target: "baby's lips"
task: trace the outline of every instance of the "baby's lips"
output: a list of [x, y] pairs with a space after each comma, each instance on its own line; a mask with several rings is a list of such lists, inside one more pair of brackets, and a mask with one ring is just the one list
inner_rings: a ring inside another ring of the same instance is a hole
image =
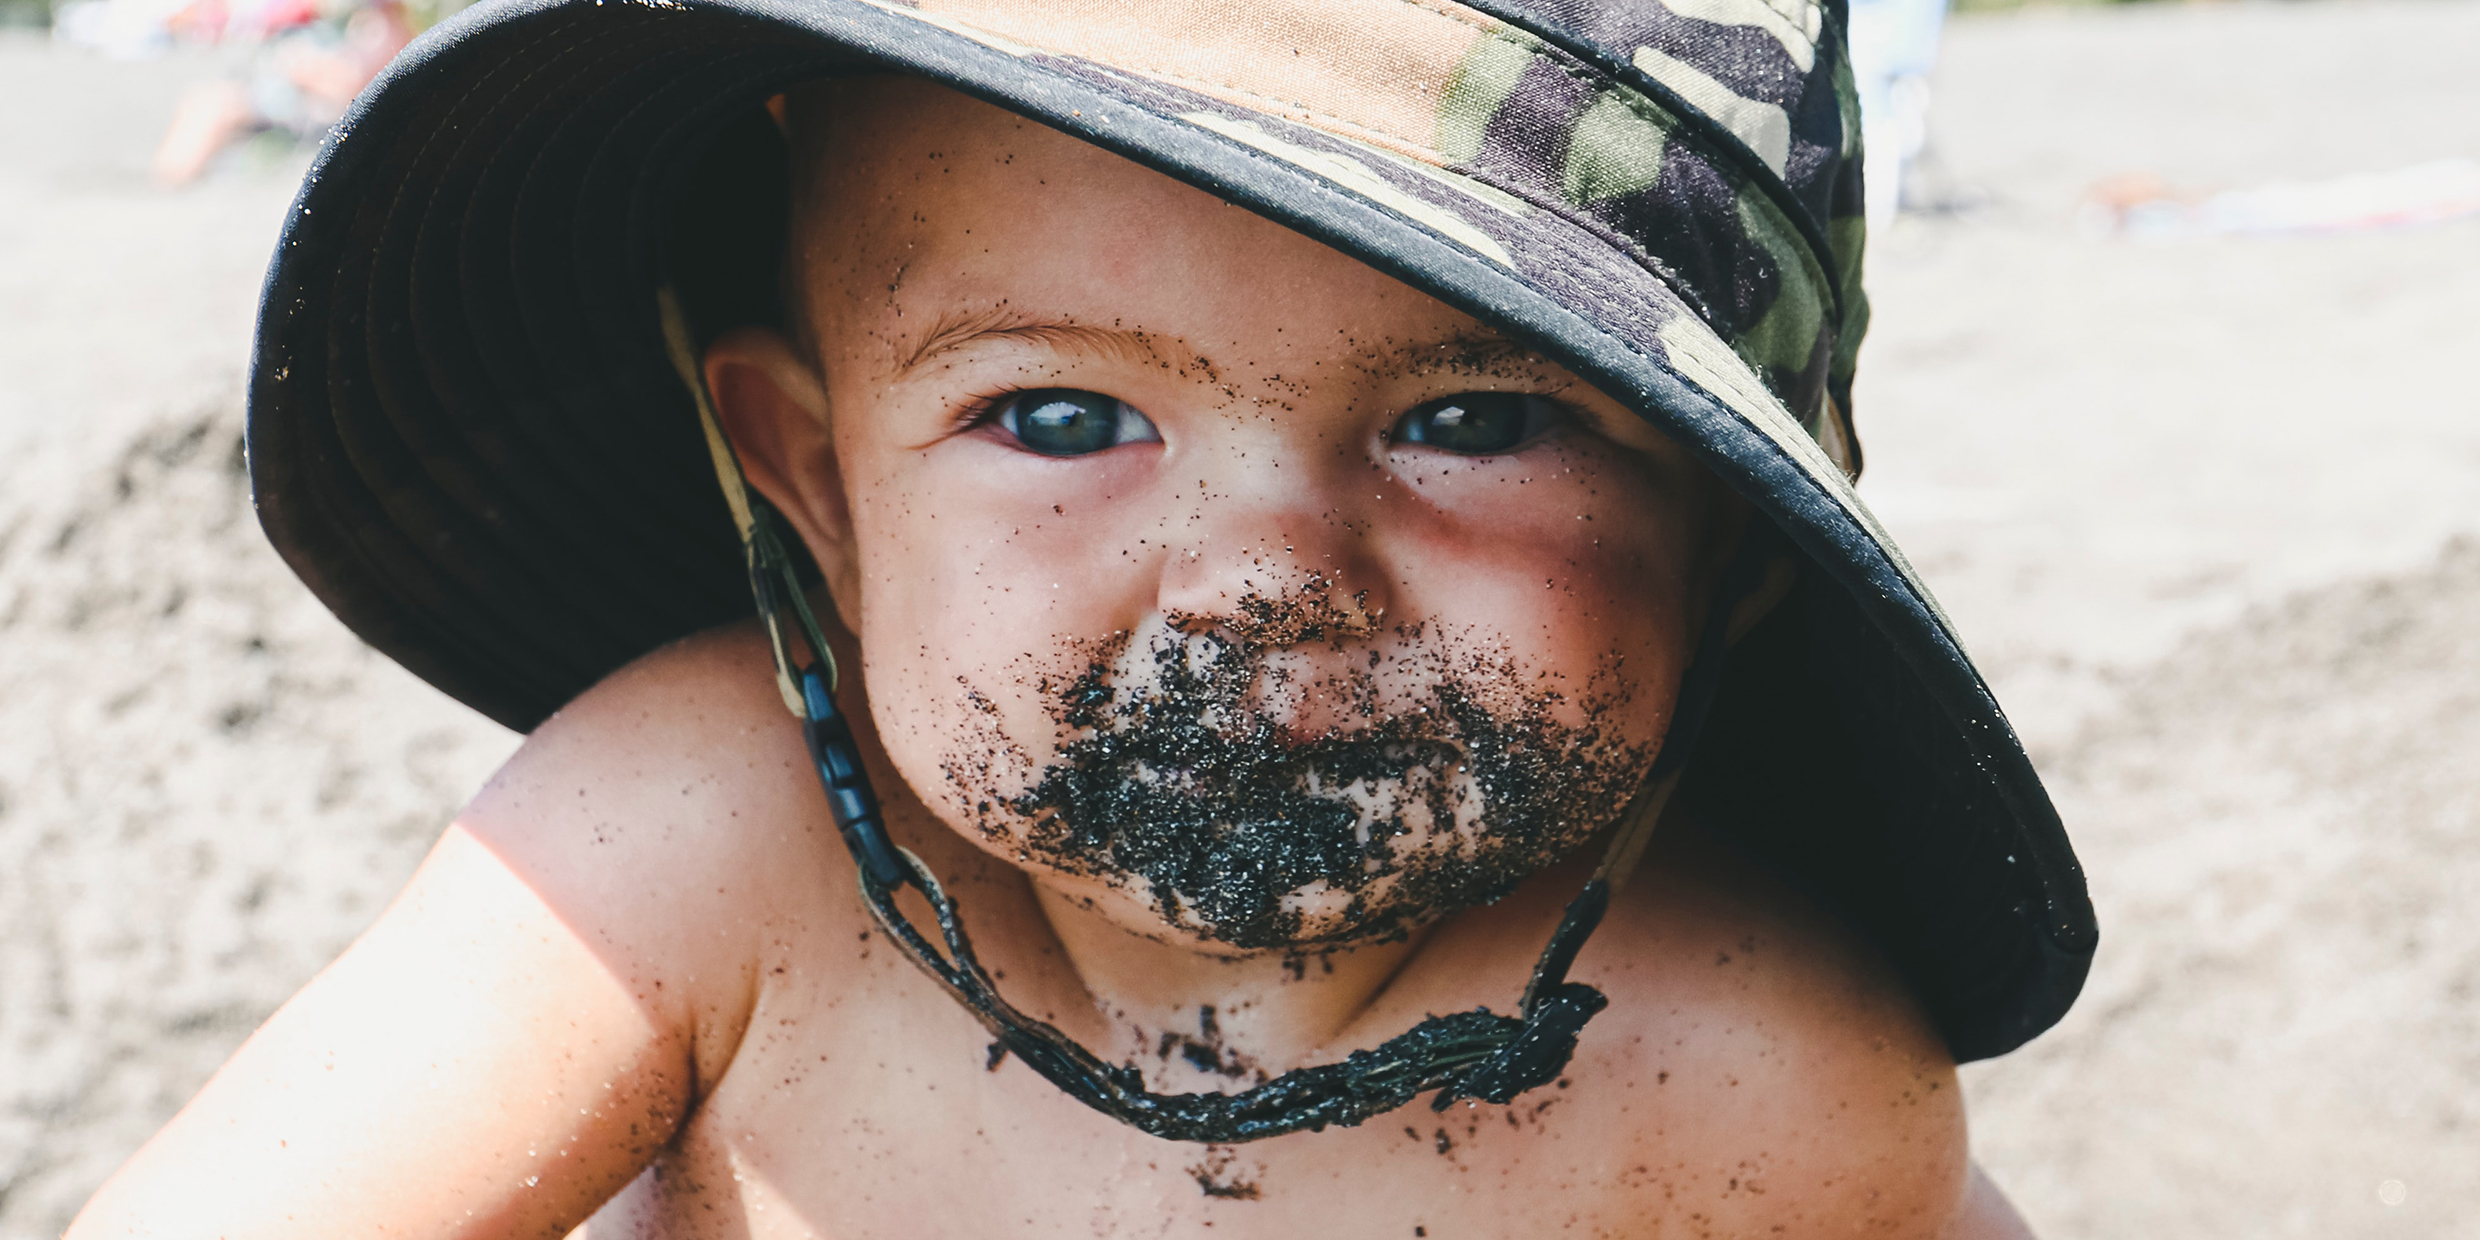
[[1254, 722], [1270, 728], [1282, 744], [1297, 747], [1354, 740], [1393, 713], [1372, 686], [1338, 677], [1334, 658], [1321, 659], [1304, 653], [1278, 660], [1257, 668], [1244, 707]]

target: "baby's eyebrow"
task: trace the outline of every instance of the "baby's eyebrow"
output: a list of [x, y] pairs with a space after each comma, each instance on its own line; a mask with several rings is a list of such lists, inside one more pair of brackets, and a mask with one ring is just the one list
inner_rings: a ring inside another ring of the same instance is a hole
[[1430, 343], [1414, 346], [1384, 360], [1388, 368], [1403, 374], [1422, 374], [1443, 371], [1484, 374], [1507, 367], [1520, 367], [1529, 370], [1549, 369], [1555, 365], [1532, 345], [1485, 329], [1476, 331], [1461, 332]]
[[896, 367], [896, 377], [903, 377], [934, 358], [989, 340], [1013, 340], [1045, 345], [1072, 351], [1113, 356], [1144, 363], [1157, 359], [1147, 334], [1122, 328], [1108, 328], [1040, 318], [1003, 308], [973, 313], [952, 312], [940, 317]]

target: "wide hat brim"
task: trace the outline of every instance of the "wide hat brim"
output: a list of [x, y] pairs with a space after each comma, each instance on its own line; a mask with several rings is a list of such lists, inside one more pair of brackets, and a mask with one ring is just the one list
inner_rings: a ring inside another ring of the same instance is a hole
[[[1405, 152], [1403, 142], [1339, 133], [1310, 110], [1062, 54], [916, 10], [858, 0], [663, 4], [493, 0], [430, 31], [363, 97], [324, 150], [298, 198], [267, 281], [250, 394], [248, 454], [262, 524], [289, 565], [354, 632], [432, 684], [510, 727], [525, 731], [611, 671], [667, 641], [750, 614], [749, 579], [688, 395], [667, 363], [655, 295], [665, 230], [701, 154], [730, 120], [791, 83], [835, 74], [900, 71], [944, 83], [1136, 160], [1294, 228], [1535, 345], [1689, 449], [1779, 527], [1802, 556], [1801, 585], [1734, 657], [1684, 793], [1728, 837], [1874, 939], [1911, 984], [1960, 1060], [2005, 1053], [2057, 1021], [2080, 990], [2097, 936], [2080, 869], [2039, 779], [1946, 619], [1804, 421], [1708, 321], [1717, 312], [1660, 261], [1598, 220]], [[1642, 93], [1745, 183], [1784, 198], [1714, 120], [1546, 22], [1523, 36], [1613, 90]], [[1807, 262], [1821, 301], [1843, 295], [1817, 252]]]

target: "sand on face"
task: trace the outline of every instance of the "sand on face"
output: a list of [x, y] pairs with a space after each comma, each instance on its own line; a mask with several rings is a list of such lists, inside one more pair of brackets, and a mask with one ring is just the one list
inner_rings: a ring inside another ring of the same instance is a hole
[[[2480, 85], [2462, 59], [2480, 37], [2480, 3], [2436, 1], [2091, 11], [1956, 21], [1931, 122], [1944, 178], [1986, 200], [1959, 216], [1908, 218], [1872, 245], [1870, 280], [1878, 308], [1858, 401], [1871, 470], [1862, 488], [1930, 576], [2041, 760], [2086, 860], [2106, 930], [2091, 989], [2062, 1027], [2016, 1056], [1966, 1069], [1977, 1151], [2046, 1237], [2188, 1234], [2282, 1237], [2442, 1236], [2480, 1213], [2480, 553], [2454, 535], [2480, 532], [2480, 406], [2460, 372], [2480, 333], [2480, 222], [2343, 238], [2140, 245], [2077, 233], [2075, 196], [2097, 177], [2138, 170], [2205, 188], [2387, 168], [2480, 148]], [[156, 196], [138, 179], [160, 110], [201, 60], [110, 67], [13, 38], [0, 44], [0, 441], [0, 1240], [50, 1234], [264, 1016], [375, 916], [442, 825], [516, 740], [361, 648], [303, 593], [258, 536], [235, 465], [239, 374], [253, 292], [300, 157], [234, 168], [185, 196]]]

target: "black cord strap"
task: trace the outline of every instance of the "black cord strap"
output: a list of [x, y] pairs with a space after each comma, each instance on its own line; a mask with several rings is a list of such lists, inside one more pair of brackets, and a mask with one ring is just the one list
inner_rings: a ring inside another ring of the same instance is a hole
[[1608, 1001], [1590, 986], [1562, 984], [1527, 1020], [1500, 1016], [1483, 1009], [1430, 1018], [1373, 1049], [1355, 1051], [1342, 1061], [1296, 1070], [1240, 1094], [1149, 1092], [1135, 1068], [1108, 1064], [1057, 1029], [1018, 1011], [997, 993], [975, 955], [953, 902], [924, 864], [908, 850], [894, 849], [906, 870], [903, 882], [919, 890], [930, 905], [946, 948], [944, 955], [894, 905], [897, 886], [880, 882], [867, 861], [861, 864], [861, 890], [883, 931], [988, 1029], [999, 1045], [1074, 1099], [1156, 1137], [1197, 1142], [1236, 1143], [1333, 1125], [1352, 1126], [1405, 1105], [1423, 1092], [1438, 1090], [1432, 1109], [1442, 1110], [1460, 1095], [1501, 1103], [1557, 1077], [1572, 1055], [1576, 1031]]

